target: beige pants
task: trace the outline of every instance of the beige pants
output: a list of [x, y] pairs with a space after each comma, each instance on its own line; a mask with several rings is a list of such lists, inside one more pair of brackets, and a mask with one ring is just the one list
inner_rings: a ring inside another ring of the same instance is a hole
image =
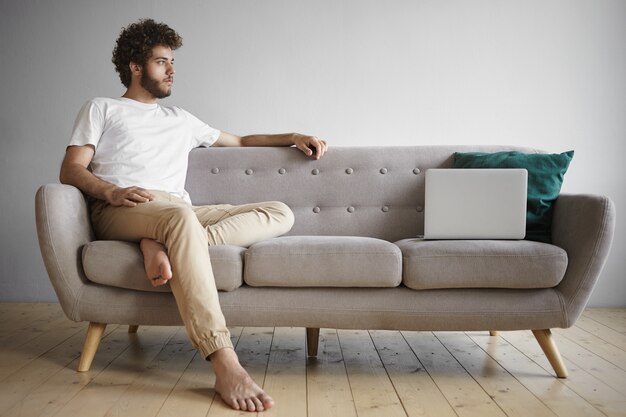
[[288, 206], [280, 202], [267, 202], [235, 206], [231, 205], [192, 206], [183, 200], [168, 193], [159, 191], [150, 191], [156, 196], [155, 200], [132, 207], [115, 207], [98, 199], [91, 204], [91, 221], [99, 239], [133, 241], [138, 242], [143, 238], [153, 239], [165, 245], [172, 267], [173, 277], [169, 282], [181, 316], [193, 345], [202, 352], [205, 358], [218, 349], [233, 346], [220, 306], [207, 246], [228, 244], [246, 247], [259, 241], [282, 235], [290, 230], [295, 219]]

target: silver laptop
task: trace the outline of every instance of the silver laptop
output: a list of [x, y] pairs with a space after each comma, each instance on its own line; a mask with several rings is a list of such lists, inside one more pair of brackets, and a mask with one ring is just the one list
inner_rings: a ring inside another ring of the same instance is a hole
[[523, 239], [525, 235], [526, 223], [527, 189], [527, 171], [523, 169], [428, 169], [425, 175], [425, 205], [424, 212], [425, 218], [424, 239]]

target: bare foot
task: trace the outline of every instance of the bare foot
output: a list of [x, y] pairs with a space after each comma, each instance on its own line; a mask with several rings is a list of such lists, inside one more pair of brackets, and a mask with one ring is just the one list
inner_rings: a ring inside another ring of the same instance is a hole
[[163, 285], [169, 281], [172, 277], [171, 265], [167, 253], [166, 249], [163, 245], [152, 239], [143, 238], [140, 243], [140, 248], [143, 254], [145, 271], [153, 286], [158, 286]]
[[273, 399], [258, 386], [240, 364], [236, 354], [232, 348], [224, 348], [216, 351], [210, 357], [216, 376], [215, 388], [223, 400], [235, 410], [252, 411], [263, 411], [270, 408], [274, 405]]

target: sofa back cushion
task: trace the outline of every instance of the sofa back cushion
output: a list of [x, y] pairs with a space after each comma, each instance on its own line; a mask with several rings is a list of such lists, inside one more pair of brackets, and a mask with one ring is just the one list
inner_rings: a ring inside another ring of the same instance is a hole
[[525, 152], [538, 152], [527, 148], [495, 146], [413, 146], [406, 147], [331, 147], [325, 156], [319, 160], [308, 158], [299, 150], [285, 147], [255, 148], [200, 148], [191, 152], [186, 187], [194, 204], [238, 204], [277, 200], [288, 204], [295, 214], [295, 223], [288, 235], [357, 236], [364, 236], [394, 241], [423, 234], [424, 172], [430, 168], [449, 168], [453, 166], [455, 152], [492, 152], [510, 150]]

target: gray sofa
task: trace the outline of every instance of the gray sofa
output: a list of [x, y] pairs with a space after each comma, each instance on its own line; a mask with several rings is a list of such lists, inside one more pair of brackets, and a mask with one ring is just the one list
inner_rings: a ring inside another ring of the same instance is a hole
[[[516, 150], [524, 152], [537, 152], [527, 148], [488, 146], [465, 147], [417, 146], [413, 147], [365, 147], [333, 148], [319, 161], [312, 160], [293, 148], [215, 148], [194, 150], [190, 156], [187, 185], [194, 204], [243, 203], [278, 199], [291, 206], [296, 222], [288, 235], [246, 247], [216, 246], [209, 248], [223, 310], [230, 326], [290, 326], [307, 327], [308, 355], [316, 355], [319, 328], [419, 330], [430, 331], [515, 330], [532, 329], [559, 378], [567, 374], [549, 329], [571, 327], [582, 312], [603, 267], [611, 245], [615, 218], [614, 206], [607, 197], [594, 195], [561, 195], [555, 205], [552, 228], [553, 244], [525, 241], [426, 241], [417, 237], [423, 232], [424, 172], [430, 168], [452, 167], [454, 152]], [[72, 320], [90, 322], [79, 370], [87, 371], [107, 323], [128, 324], [133, 332], [140, 325], [182, 325], [175, 302], [168, 286], [152, 288], [143, 271], [141, 254], [136, 243], [96, 240], [90, 224], [85, 197], [75, 187], [51, 183], [38, 189], [36, 200], [37, 229], [44, 263], [65, 314]]]

